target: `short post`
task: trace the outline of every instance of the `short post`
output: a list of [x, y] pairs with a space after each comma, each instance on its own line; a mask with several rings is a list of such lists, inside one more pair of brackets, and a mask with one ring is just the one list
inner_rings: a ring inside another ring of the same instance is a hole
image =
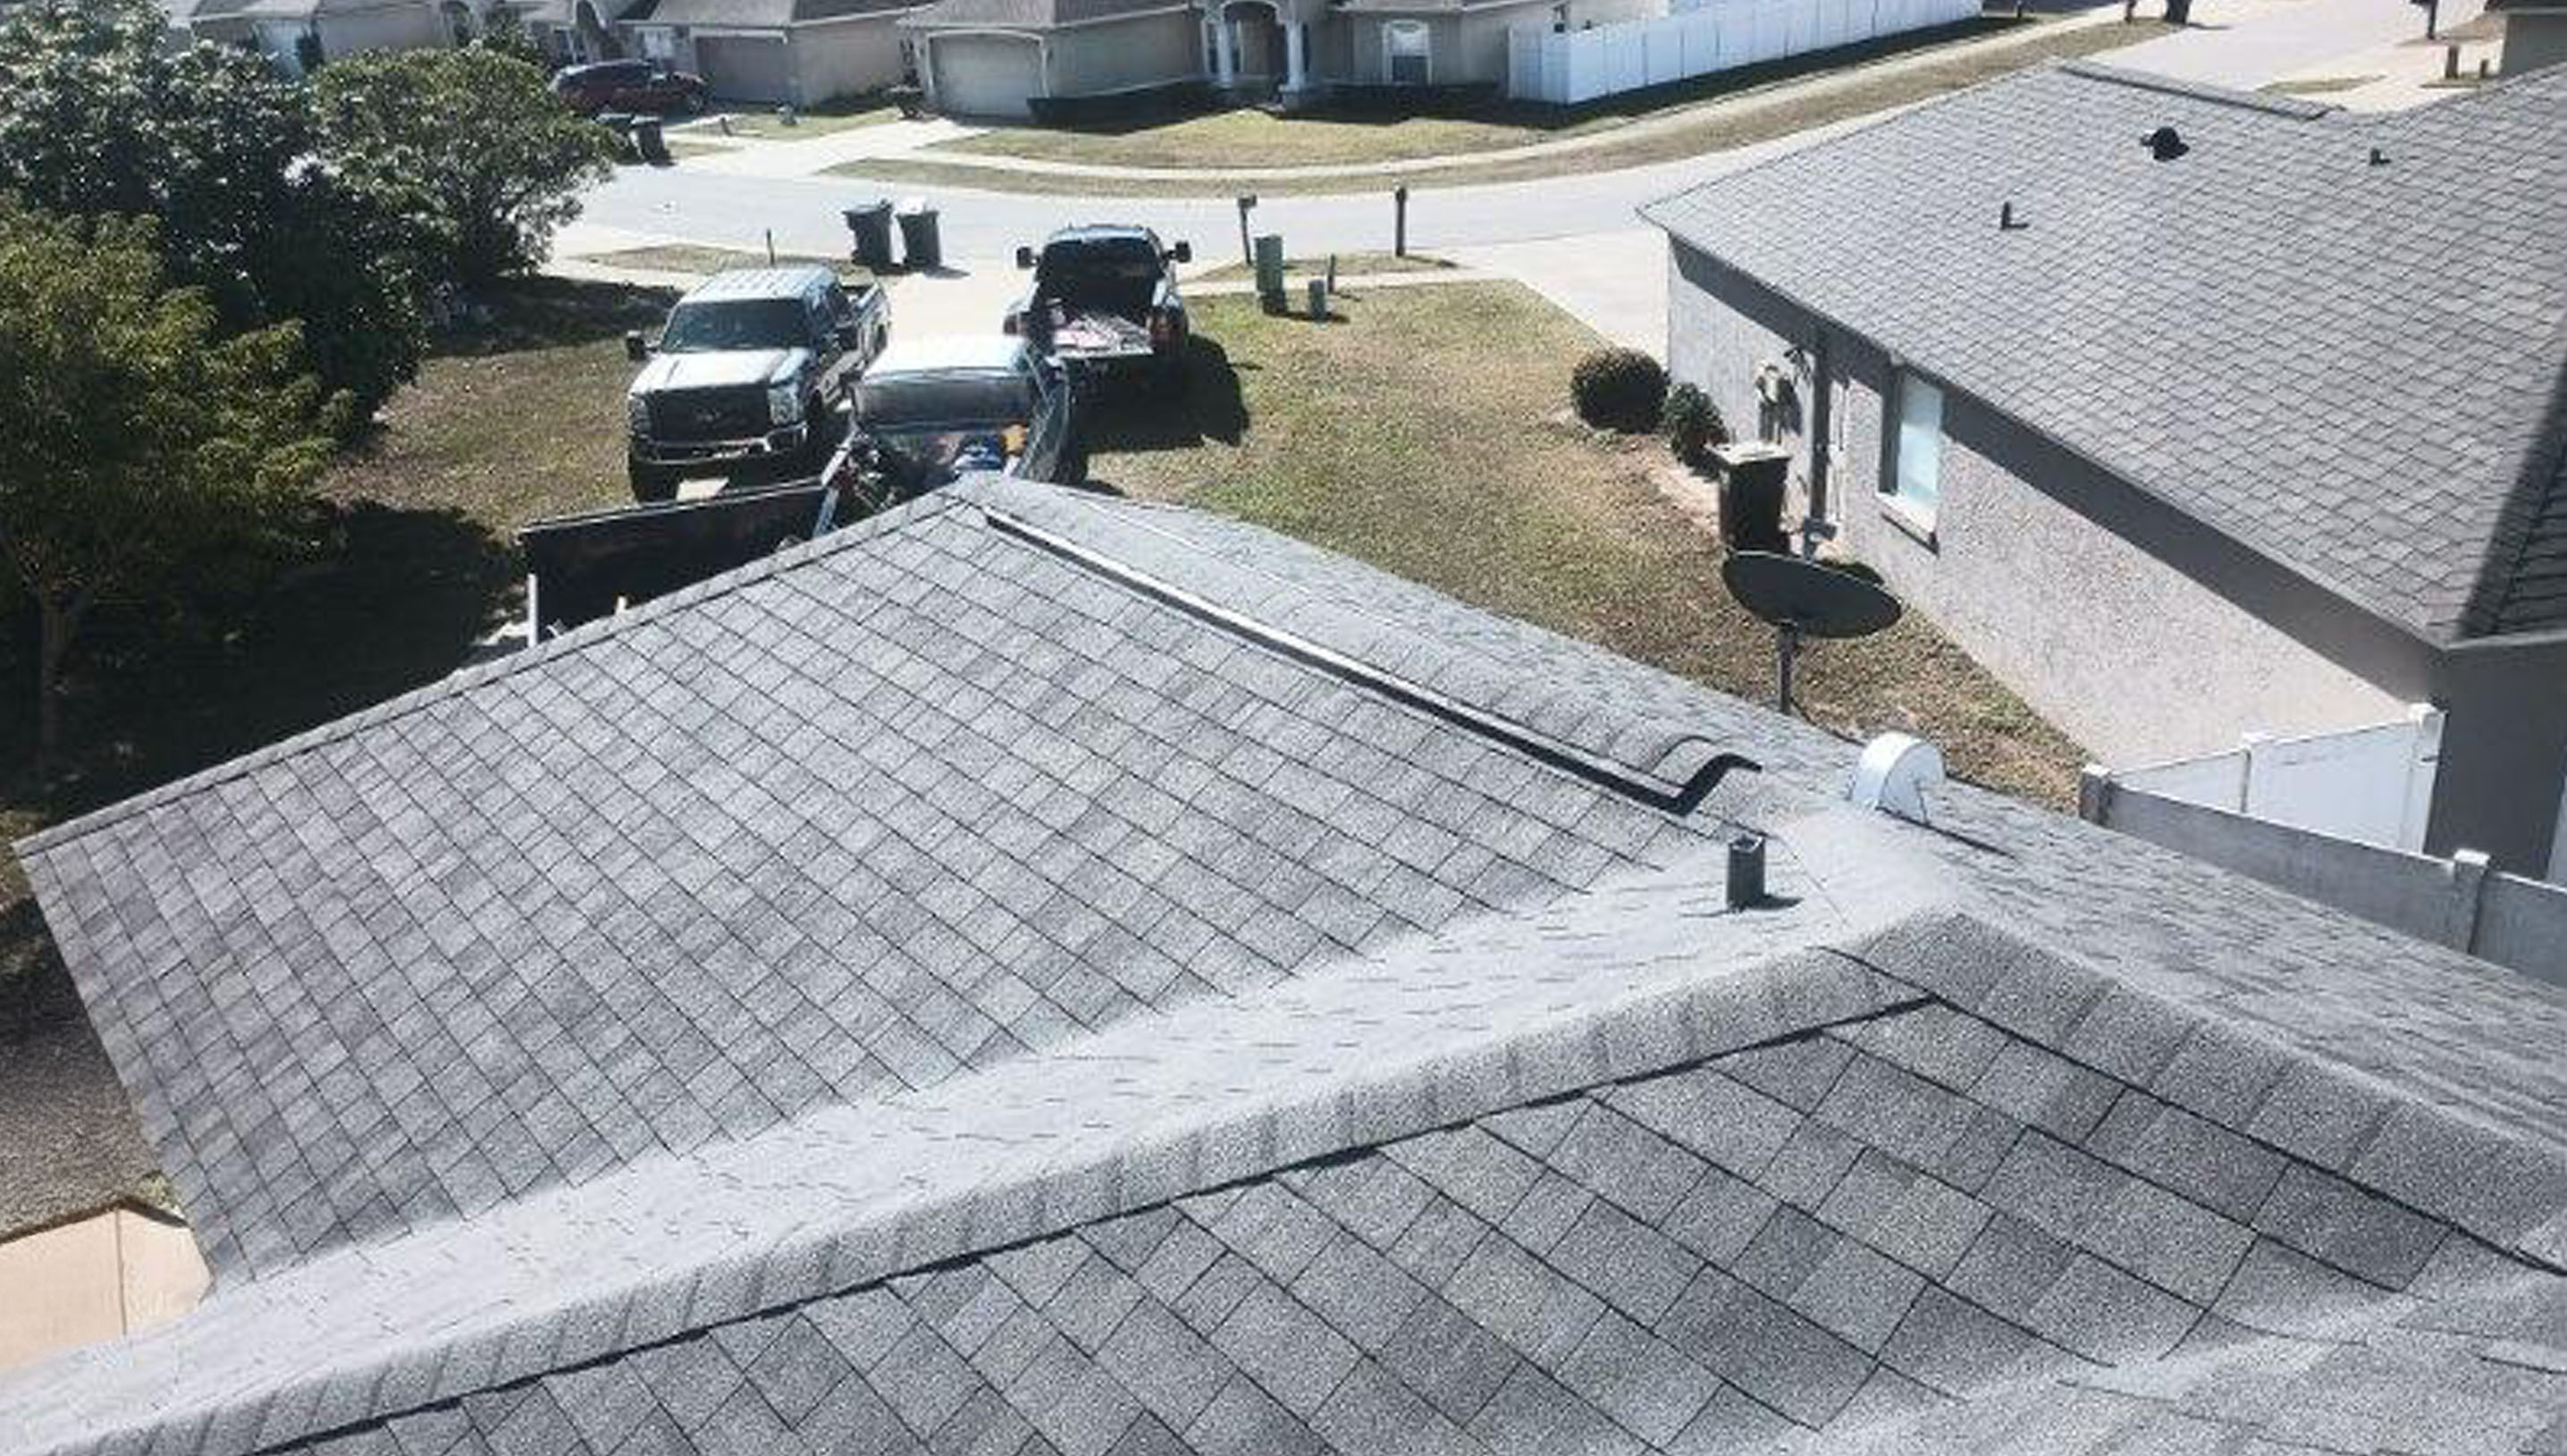
[[767, 264], [772, 267], [776, 262], [776, 254], [772, 231], [771, 227], [764, 230], [764, 241]]
[[2425, 12], [2424, 38], [2428, 40], [2437, 38], [2438, 0], [2416, 0], [2423, 5]]
[[1796, 627], [1781, 625], [1777, 627], [1778, 687], [1778, 710], [1788, 716], [1793, 712], [1793, 675], [1798, 633]]
[[1262, 305], [1267, 312], [1280, 315], [1285, 311], [1284, 254], [1283, 240], [1279, 234], [1262, 234], [1255, 239], [1254, 262], [1257, 289]]
[[1403, 258], [1407, 255], [1407, 228], [1406, 224], [1409, 190], [1405, 183], [1394, 187], [1394, 255]]
[[1250, 214], [1259, 202], [1255, 194], [1243, 194], [1237, 198], [1240, 234], [1243, 252], [1243, 264], [1252, 269], [1256, 266], [1256, 257], [1250, 229]]
[[2456, 45], [2447, 45], [2445, 49], [2442, 79], [2448, 81], [2457, 79], [2459, 74], [2460, 54], [2460, 47]]

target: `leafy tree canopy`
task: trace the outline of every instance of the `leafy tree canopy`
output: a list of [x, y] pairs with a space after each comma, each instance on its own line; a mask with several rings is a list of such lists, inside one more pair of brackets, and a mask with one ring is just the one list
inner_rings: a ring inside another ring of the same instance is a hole
[[340, 60], [317, 75], [314, 85], [322, 149], [330, 167], [349, 187], [400, 222], [442, 276], [471, 289], [540, 263], [556, 230], [579, 213], [579, 192], [609, 176], [616, 148], [612, 135], [564, 108], [537, 67], [492, 49], [377, 52]]
[[307, 94], [253, 54], [209, 45], [168, 46], [164, 17], [152, 0], [26, 0], [0, 21], [0, 190], [58, 214], [153, 216], [162, 220], [158, 239], [171, 277], [206, 289], [225, 326], [247, 329], [291, 319], [302, 321], [309, 362], [330, 388], [348, 391], [362, 416], [415, 373], [422, 346], [420, 321], [390, 218], [314, 159], [317, 141]]
[[41, 624], [38, 709], [41, 749], [49, 756], [59, 741], [58, 683], [66, 658], [91, 610], [103, 602], [175, 594], [280, 541], [329, 453], [337, 407], [299, 366], [300, 340], [293, 324], [224, 335], [214, 305], [202, 290], [167, 286], [154, 225], [145, 219], [58, 219], [0, 199], [0, 567], [35, 599]]

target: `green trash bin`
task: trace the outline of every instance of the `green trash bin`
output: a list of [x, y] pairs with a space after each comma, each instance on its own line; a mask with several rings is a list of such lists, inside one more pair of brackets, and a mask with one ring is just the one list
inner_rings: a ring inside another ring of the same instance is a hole
[[914, 271], [933, 270], [941, 266], [941, 242], [938, 211], [920, 199], [912, 198], [901, 202], [895, 211], [902, 238], [905, 268]]
[[883, 199], [873, 199], [843, 210], [842, 214], [851, 234], [853, 260], [877, 274], [888, 273], [896, 266], [894, 242], [893, 203]]

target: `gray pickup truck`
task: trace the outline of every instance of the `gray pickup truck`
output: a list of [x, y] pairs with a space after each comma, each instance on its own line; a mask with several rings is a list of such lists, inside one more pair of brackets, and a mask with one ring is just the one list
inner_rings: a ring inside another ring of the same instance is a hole
[[888, 331], [888, 304], [879, 285], [844, 286], [825, 266], [797, 265], [733, 270], [715, 275], [677, 303], [656, 343], [628, 333], [627, 352], [643, 367], [627, 391], [628, 468], [632, 492], [639, 501], [670, 499], [684, 480], [717, 478], [726, 483], [792, 479], [816, 473], [836, 442], [846, 391], [883, 347]]

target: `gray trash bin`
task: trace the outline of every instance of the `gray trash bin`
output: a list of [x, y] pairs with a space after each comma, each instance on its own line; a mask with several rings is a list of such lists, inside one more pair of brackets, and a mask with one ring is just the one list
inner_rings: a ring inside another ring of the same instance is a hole
[[876, 273], [888, 273], [896, 264], [893, 237], [893, 206], [890, 201], [876, 199], [845, 209], [842, 214], [851, 234], [853, 260]]
[[653, 163], [667, 163], [673, 159], [665, 140], [663, 122], [657, 117], [645, 117], [634, 120], [631, 133], [636, 151], [642, 160]]
[[941, 266], [941, 243], [938, 212], [920, 199], [912, 198], [901, 202], [896, 211], [902, 237], [905, 268], [912, 270], [932, 270]]

